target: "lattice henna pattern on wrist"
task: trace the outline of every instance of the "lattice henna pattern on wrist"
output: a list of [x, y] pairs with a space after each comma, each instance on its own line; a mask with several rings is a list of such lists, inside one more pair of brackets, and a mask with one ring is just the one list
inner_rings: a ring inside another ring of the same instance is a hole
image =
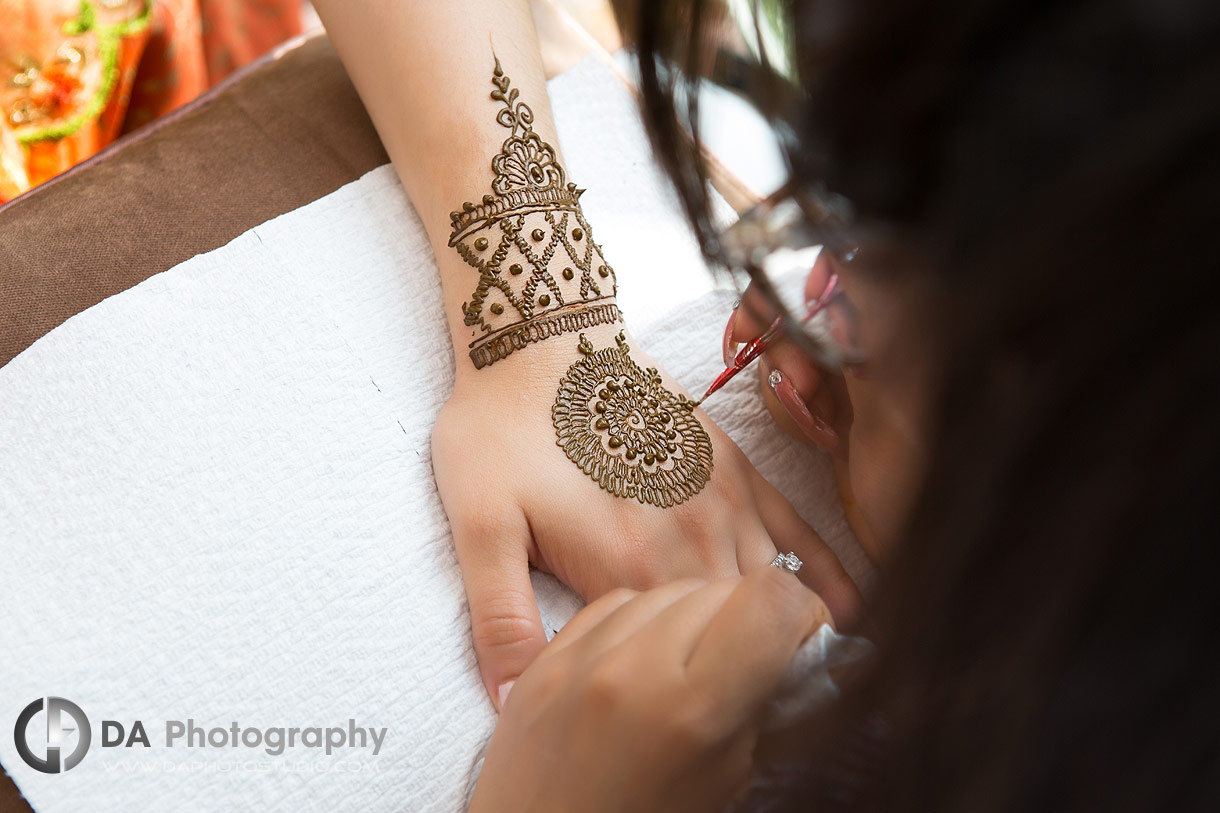
[[472, 296], [462, 307], [465, 324], [476, 329], [469, 354], [476, 368], [486, 367], [528, 344], [568, 332], [620, 321], [621, 315], [615, 302], [616, 282], [613, 269], [606, 262], [580, 209], [579, 198], [583, 191], [568, 181], [553, 149], [532, 129], [533, 113], [504, 74], [497, 57], [493, 73], [491, 98], [503, 104], [495, 120], [512, 132], [490, 164], [495, 175], [491, 192], [478, 204], [468, 202], [451, 215], [452, 233], [448, 244], [480, 275]]
[[693, 412], [696, 403], [665, 388], [656, 368], [641, 369], [631, 358], [624, 334], [620, 331], [614, 348], [596, 350], [582, 333], [578, 347], [583, 357], [573, 363], [560, 383], [552, 413], [558, 444], [569, 458], [605, 490], [615, 495], [668, 509], [699, 493], [711, 477], [713, 449], [708, 435]]

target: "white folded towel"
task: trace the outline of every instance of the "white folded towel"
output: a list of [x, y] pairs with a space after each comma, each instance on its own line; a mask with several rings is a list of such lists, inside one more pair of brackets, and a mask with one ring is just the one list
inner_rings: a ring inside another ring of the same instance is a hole
[[[83, 708], [93, 727], [92, 746], [81, 764], [61, 776], [27, 768], [9, 735], [0, 737], [0, 759], [37, 810], [458, 810], [475, 761], [496, 720], [476, 670], [461, 579], [432, 475], [429, 442], [432, 424], [452, 385], [453, 360], [433, 260], [421, 225], [388, 165], [305, 207], [261, 225], [218, 250], [200, 255], [72, 318], [0, 370], [0, 721], [8, 732], [25, 705], [46, 694], [68, 698]], [[622, 308], [642, 345], [693, 392], [719, 372], [719, 343], [733, 294], [714, 289], [686, 227], [653, 166], [630, 96], [600, 64], [590, 60], [550, 83], [570, 177], [588, 189], [584, 208], [619, 275]], [[707, 410], [861, 577], [867, 568], [844, 520], [826, 459], [783, 438], [764, 413], [753, 376], [745, 375], [710, 402]], [[362, 748], [292, 748], [275, 757], [261, 748], [165, 746], [166, 720], [206, 727], [365, 727], [388, 730], [377, 757]], [[580, 603], [552, 579], [538, 576], [536, 586], [548, 626], [559, 627]], [[152, 747], [102, 747], [102, 720], [144, 724]]]

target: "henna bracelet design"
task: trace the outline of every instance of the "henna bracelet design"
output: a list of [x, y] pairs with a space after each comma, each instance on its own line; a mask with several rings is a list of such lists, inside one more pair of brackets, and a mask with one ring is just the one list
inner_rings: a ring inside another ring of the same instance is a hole
[[511, 132], [490, 164], [494, 173], [491, 190], [478, 204], [469, 202], [451, 215], [452, 233], [448, 244], [479, 274], [475, 290], [463, 307], [464, 323], [476, 330], [468, 353], [476, 368], [488, 366], [527, 344], [565, 333], [622, 320], [615, 300], [616, 284], [613, 270], [605, 261], [580, 208], [579, 198], [583, 191], [568, 181], [553, 149], [532, 129], [533, 113], [504, 74], [497, 57], [493, 72], [491, 98], [503, 104], [495, 120]]

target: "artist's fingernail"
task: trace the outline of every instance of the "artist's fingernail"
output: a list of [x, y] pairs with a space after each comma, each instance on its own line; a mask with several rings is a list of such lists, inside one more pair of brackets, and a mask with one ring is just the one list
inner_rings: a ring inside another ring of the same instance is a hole
[[500, 684], [497, 690], [498, 708], [502, 711], [507, 698], [516, 681], [514, 679]]
[[828, 451], [837, 446], [838, 436], [834, 429], [822, 418], [811, 413], [800, 395], [787, 377], [779, 369], [773, 369], [768, 378], [768, 382], [780, 403], [788, 414], [808, 438], [820, 447]]
[[732, 311], [724, 332], [722, 352], [724, 364], [727, 367], [732, 365], [737, 351], [737, 346], [732, 338], [738, 311], [736, 306]]

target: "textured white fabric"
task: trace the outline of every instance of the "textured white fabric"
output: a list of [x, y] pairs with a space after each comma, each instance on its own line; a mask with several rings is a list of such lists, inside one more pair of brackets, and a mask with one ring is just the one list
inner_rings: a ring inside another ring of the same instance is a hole
[[[388, 165], [310, 205], [259, 226], [216, 251], [200, 255], [72, 318], [0, 370], [0, 733], [0, 759], [37, 810], [456, 810], [495, 716], [478, 679], [461, 581], [431, 470], [429, 438], [435, 415], [450, 391], [453, 364], [434, 265], [422, 228]], [[588, 188], [584, 209], [619, 274], [622, 307], [644, 347], [692, 391], [718, 373], [719, 341], [732, 296], [713, 288], [676, 208], [658, 179], [628, 93], [597, 62], [586, 62], [551, 83], [551, 92], [571, 178]], [[754, 376], [741, 376], [707, 410], [842, 555], [857, 578], [866, 568], [842, 517], [826, 460], [783, 439], [763, 412]], [[165, 748], [164, 721], [189, 719], [201, 726], [370, 726], [389, 729], [381, 753], [295, 749], [275, 758], [258, 749]], [[39, 774], [20, 761], [8, 732], [24, 705], [48, 694], [79, 703], [94, 724], [93, 745], [81, 765], [61, 776]], [[100, 748], [100, 720], [143, 721], [154, 747]], [[580, 603], [553, 580], [536, 578], [548, 626], [560, 627]]]
[[804, 644], [797, 652], [775, 696], [768, 704], [764, 728], [777, 729], [790, 724], [838, 698], [839, 691], [831, 675], [832, 670], [851, 664], [871, 656], [875, 650], [873, 644], [864, 638], [848, 636], [836, 632], [827, 624], [823, 624]]

